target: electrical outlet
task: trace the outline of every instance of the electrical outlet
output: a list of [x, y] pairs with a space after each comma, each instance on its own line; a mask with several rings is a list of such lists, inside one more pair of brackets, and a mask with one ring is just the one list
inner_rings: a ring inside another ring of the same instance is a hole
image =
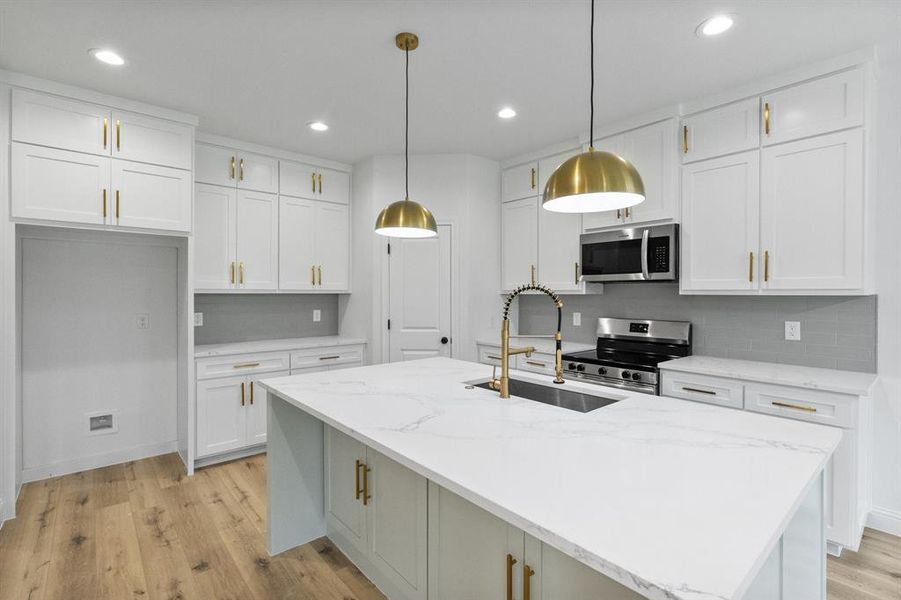
[[201, 312], [195, 312], [194, 315], [194, 326], [196, 327], [203, 326], [203, 313]]
[[140, 313], [136, 315], [136, 322], [137, 328], [143, 330], [147, 330], [151, 328], [150, 321], [150, 315], [146, 313]]
[[797, 321], [785, 321], [785, 340], [794, 341], [801, 341], [801, 323]]
[[313, 321], [316, 322], [320, 322], [321, 320], [321, 310], [319, 309], [314, 309], [313, 312]]
[[577, 327], [581, 326], [581, 313], [579, 312], [573, 312], [573, 326]]

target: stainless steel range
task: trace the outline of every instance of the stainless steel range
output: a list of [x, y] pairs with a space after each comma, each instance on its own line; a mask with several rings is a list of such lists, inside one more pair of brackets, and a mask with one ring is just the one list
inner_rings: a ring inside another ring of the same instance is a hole
[[564, 373], [568, 377], [647, 394], [659, 395], [659, 377], [657, 365], [663, 361], [691, 355], [691, 322], [605, 318], [598, 318], [596, 350], [562, 354]]

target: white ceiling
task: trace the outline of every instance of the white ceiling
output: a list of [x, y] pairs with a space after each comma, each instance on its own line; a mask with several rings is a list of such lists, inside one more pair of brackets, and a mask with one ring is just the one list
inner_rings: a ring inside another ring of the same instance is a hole
[[[588, 1], [450, 1], [446, 0], [294, 2], [262, 1], [0, 1], [0, 67], [198, 114], [202, 130], [347, 162], [403, 150], [403, 54], [394, 47], [394, 34], [409, 29], [421, 35], [421, 47], [411, 55], [411, 153], [466, 152], [494, 158], [508, 157], [582, 134], [587, 127]], [[861, 48], [901, 31], [901, 1], [597, 0], [597, 121], [604, 122], [690, 99], [803, 64]], [[720, 12], [735, 13], [736, 27], [718, 39], [698, 39], [693, 31], [704, 18]], [[120, 51], [129, 63], [118, 70], [98, 63], [86, 54], [89, 48], [108, 46]], [[495, 113], [505, 103], [514, 106], [520, 115], [511, 121], [500, 121]], [[325, 134], [311, 132], [304, 124], [315, 119], [325, 120], [332, 128]]]

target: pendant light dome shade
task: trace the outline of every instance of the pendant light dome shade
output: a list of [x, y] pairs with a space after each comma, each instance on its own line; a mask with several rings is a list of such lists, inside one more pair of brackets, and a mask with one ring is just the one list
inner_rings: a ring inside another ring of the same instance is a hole
[[543, 192], [542, 207], [552, 212], [571, 213], [583, 213], [607, 211], [625, 208], [637, 205], [646, 198], [642, 180], [638, 172], [630, 162], [615, 154], [591, 149], [567, 160], [556, 169], [549, 179]]
[[383, 209], [376, 220], [375, 232], [380, 235], [391, 237], [420, 238], [432, 237], [437, 235], [437, 225], [432, 213], [425, 207], [414, 201], [406, 199], [391, 204]]

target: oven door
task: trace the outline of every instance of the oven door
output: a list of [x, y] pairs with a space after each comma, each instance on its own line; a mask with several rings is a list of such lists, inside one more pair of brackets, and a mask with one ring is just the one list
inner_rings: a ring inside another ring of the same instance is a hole
[[580, 237], [581, 243], [582, 277], [586, 282], [638, 281], [676, 281], [678, 274], [677, 262], [678, 252], [678, 224], [628, 228], [598, 233], [585, 234]]

